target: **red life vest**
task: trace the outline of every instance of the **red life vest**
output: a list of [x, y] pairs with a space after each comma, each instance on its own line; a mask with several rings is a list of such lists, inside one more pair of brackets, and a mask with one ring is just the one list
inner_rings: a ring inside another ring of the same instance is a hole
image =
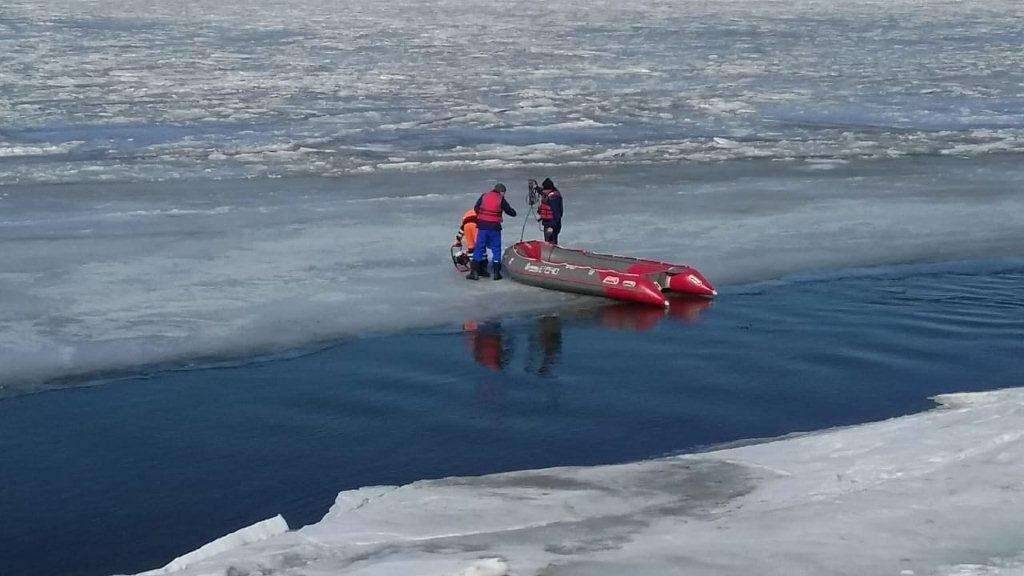
[[503, 197], [499, 192], [492, 190], [483, 194], [479, 208], [477, 211], [477, 220], [481, 222], [496, 223], [500, 224], [503, 220], [502, 213], [502, 205]]
[[548, 201], [550, 197], [560, 194], [557, 190], [553, 190], [546, 194], [542, 199], [538, 208], [538, 216], [540, 220], [547, 221], [554, 220], [554, 214]]

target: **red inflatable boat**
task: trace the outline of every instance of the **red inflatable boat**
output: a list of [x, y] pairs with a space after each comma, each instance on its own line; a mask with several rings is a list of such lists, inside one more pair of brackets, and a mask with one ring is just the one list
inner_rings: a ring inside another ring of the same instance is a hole
[[713, 286], [702, 274], [692, 267], [620, 256], [593, 253], [582, 250], [569, 249], [539, 241], [528, 241], [515, 244], [506, 249], [502, 259], [503, 267], [512, 279], [522, 283], [545, 288], [605, 297], [664, 307], [670, 306], [664, 292], [710, 298], [718, 295]]

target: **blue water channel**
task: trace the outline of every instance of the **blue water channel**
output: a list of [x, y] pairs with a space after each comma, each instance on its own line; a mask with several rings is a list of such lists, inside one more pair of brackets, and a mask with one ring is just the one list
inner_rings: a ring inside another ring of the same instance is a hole
[[154, 568], [221, 535], [282, 512], [292, 527], [318, 521], [339, 491], [369, 485], [406, 483], [419, 479], [567, 465], [594, 465], [650, 458], [729, 442], [873, 421], [927, 409], [932, 394], [1020, 386], [1024, 354], [1024, 268], [1019, 261], [866, 272], [724, 289], [716, 303], [676, 301], [670, 311], [609, 304], [559, 310], [546, 315], [488, 319], [408, 333], [352, 340], [300, 357], [215, 369], [170, 371], [0, 400], [0, 572], [6, 576], [124, 574]]

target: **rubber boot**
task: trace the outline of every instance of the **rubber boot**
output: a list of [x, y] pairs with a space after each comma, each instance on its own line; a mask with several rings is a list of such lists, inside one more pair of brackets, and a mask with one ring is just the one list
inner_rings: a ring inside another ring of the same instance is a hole
[[501, 280], [502, 278], [501, 272], [502, 264], [499, 262], [495, 262], [493, 265], [493, 280]]
[[479, 277], [487, 278], [492, 277], [488, 269], [489, 268], [488, 263], [488, 259], [484, 258], [486, 259], [481, 260], [478, 271]]
[[479, 270], [479, 262], [471, 262], [470, 267], [470, 271], [466, 278], [468, 280], [474, 280], [474, 281], [479, 279], [478, 268]]

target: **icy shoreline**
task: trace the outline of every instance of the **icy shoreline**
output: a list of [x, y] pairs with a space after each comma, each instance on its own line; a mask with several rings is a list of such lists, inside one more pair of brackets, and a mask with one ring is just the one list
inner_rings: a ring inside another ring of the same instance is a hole
[[1011, 575], [1024, 570], [1024, 480], [1024, 388], [937, 396], [940, 407], [924, 413], [743, 447], [614, 466], [560, 468], [418, 482], [401, 487], [381, 486], [343, 492], [320, 523], [287, 532], [277, 520], [223, 538], [207, 555], [193, 554], [146, 574], [384, 574], [452, 575], [557, 574], [960, 574]]

